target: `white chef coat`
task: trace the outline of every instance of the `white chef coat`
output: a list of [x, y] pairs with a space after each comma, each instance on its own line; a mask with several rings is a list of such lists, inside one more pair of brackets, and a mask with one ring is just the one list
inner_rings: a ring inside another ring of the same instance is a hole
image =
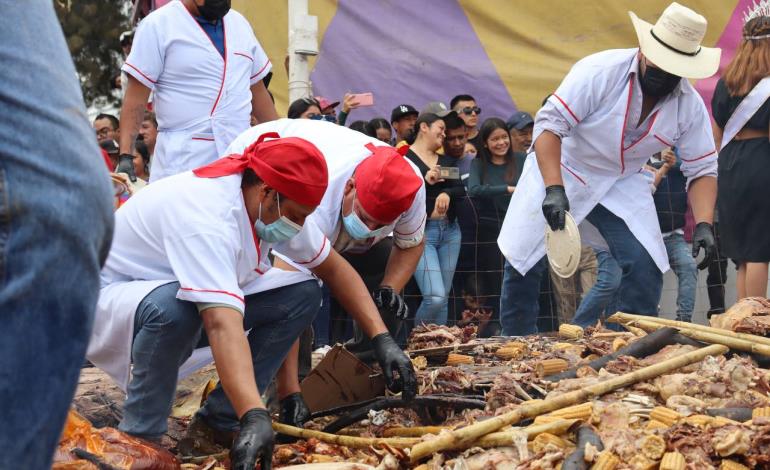
[[[301, 137], [316, 145], [325, 157], [327, 163], [329, 178], [327, 190], [318, 208], [306, 219], [300, 234], [308, 234], [304, 237], [296, 237], [287, 242], [276, 244], [273, 251], [299, 269], [308, 267], [307, 259], [297, 263], [298, 258], [289, 255], [300, 248], [300, 243], [315, 243], [311, 240], [330, 240], [333, 246], [342, 235], [346, 235], [342, 226], [342, 203], [345, 185], [352, 176], [358, 166], [372, 152], [365, 146], [370, 143], [376, 146], [385, 145], [381, 141], [345, 127], [323, 121], [300, 119], [280, 119], [255, 126], [240, 135], [231, 145], [227, 153], [240, 153], [261, 135], [267, 132], [276, 132], [282, 137]], [[424, 181], [418, 168], [406, 159], [423, 183], [410, 207], [383, 231], [383, 235], [365, 240], [353, 240], [345, 246], [345, 251], [359, 253], [364, 252], [392, 232], [394, 243], [404, 249], [419, 245], [423, 238], [426, 218]], [[309, 261], [318, 262], [316, 255]], [[316, 249], [320, 251], [320, 247], [316, 241]]]
[[[633, 234], [647, 250], [661, 271], [667, 271], [669, 266], [647, 177], [643, 173], [643, 167], [650, 156], [668, 147], [677, 146], [682, 160], [682, 170], [689, 182], [703, 176], [717, 176], [717, 157], [708, 113], [701, 98], [687, 80], [683, 79], [673, 93], [658, 102], [644, 122], [637, 126], [642, 106], [642, 95], [638, 77], [638, 48], [605, 51], [587, 57], [575, 64], [556, 91], [537, 114], [533, 135], [533, 143], [545, 129], [562, 137], [562, 173], [572, 215], [579, 224], [597, 204], [601, 204], [626, 222]], [[516, 270], [524, 274], [545, 254], [544, 235], [546, 223], [541, 207], [545, 192], [544, 183], [534, 153], [530, 153], [509, 206], [498, 241], [501, 251]]]
[[138, 26], [134, 39], [131, 52], [122, 69], [153, 91], [153, 104], [158, 122], [158, 133], [152, 165], [151, 181], [206, 165], [220, 157], [233, 139], [249, 127], [252, 97], [250, 87], [264, 78], [271, 69], [271, 64], [256, 38], [248, 21], [239, 13], [231, 9], [223, 19], [225, 55], [221, 55], [200, 25], [179, 0], [175, 0], [148, 15]]
[[[308, 274], [271, 269], [267, 256], [271, 245], [259, 240], [247, 213], [241, 189], [241, 174], [218, 178], [198, 178], [189, 171], [151, 184], [131, 198], [116, 212], [114, 238], [108, 258], [101, 274], [101, 289], [96, 312], [94, 327], [87, 355], [88, 359], [109, 374], [125, 389], [129, 380], [130, 358], [135, 313], [140, 302], [156, 287], [175, 281], [180, 282], [177, 299], [194, 302], [226, 304], [243, 313], [245, 296], [310, 279]], [[304, 261], [316, 256], [305, 264], [310, 268], [317, 266], [329, 251], [327, 240], [318, 257], [310, 243], [303, 242], [283, 248], [287, 258]], [[308, 235], [300, 233], [296, 236], [303, 240]]]

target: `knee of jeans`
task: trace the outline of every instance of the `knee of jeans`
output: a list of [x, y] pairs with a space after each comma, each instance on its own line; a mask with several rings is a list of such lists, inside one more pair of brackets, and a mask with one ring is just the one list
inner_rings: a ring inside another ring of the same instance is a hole
[[191, 303], [174, 299], [174, 301], [168, 305], [163, 306], [150, 301], [143, 305], [143, 309], [148, 309], [143, 317], [140, 327], [144, 329], [156, 329], [162, 332], [165, 337], [189, 338], [201, 330], [202, 326], [202, 318], [194, 311], [195, 307]]
[[292, 298], [300, 299], [300, 305], [293, 312], [289, 312], [291, 316], [314, 318], [321, 306], [322, 298], [322, 289], [316, 281], [306, 281], [292, 286], [291, 293]]
[[423, 297], [423, 302], [426, 307], [433, 309], [439, 309], [446, 305], [448, 300], [446, 296], [432, 295], [428, 295]]

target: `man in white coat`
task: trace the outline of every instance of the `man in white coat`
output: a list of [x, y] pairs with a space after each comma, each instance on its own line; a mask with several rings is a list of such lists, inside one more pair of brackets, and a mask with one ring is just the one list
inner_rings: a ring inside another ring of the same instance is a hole
[[102, 274], [102, 287], [87, 358], [110, 374], [128, 392], [120, 430], [156, 441], [167, 431], [166, 421], [172, 406], [180, 366], [189, 358], [195, 347], [210, 346], [221, 381], [197, 415], [210, 427], [223, 433], [240, 431], [231, 448], [232, 468], [253, 469], [258, 457], [264, 468], [270, 468], [273, 440], [270, 418], [260, 397], [299, 334], [309, 325], [320, 305], [320, 286], [309, 275], [272, 268], [267, 257], [272, 244], [293, 239], [297, 242], [285, 247], [285, 255], [325, 281], [362, 326], [375, 345], [375, 354], [391, 385], [403, 388], [405, 395], [414, 394], [415, 380], [410, 360], [390, 337], [366, 288], [352, 269], [318, 232], [301, 230], [307, 216], [320, 204], [328, 184], [328, 168], [319, 149], [304, 139], [271, 133], [260, 136], [243, 151], [223, 158], [207, 166], [153, 183], [116, 211], [116, 231], [111, 251]]
[[[349, 260], [369, 290], [389, 331], [396, 337], [400, 321], [407, 316], [408, 310], [400, 292], [414, 273], [423, 250], [423, 240], [426, 217], [424, 181], [418, 169], [392, 147], [383, 145], [379, 140], [341, 126], [321, 121], [301, 119], [281, 119], [253, 127], [242, 134], [231, 144], [229, 152], [239, 153], [264, 132], [276, 132], [284, 137], [295, 136], [308, 140], [318, 147], [324, 155], [329, 169], [329, 185], [321, 204], [306, 220], [301, 232], [321, 233], [333, 249]], [[281, 401], [281, 422], [300, 426], [310, 415], [301, 396], [298, 378], [298, 345], [294, 345], [277, 377], [278, 397]], [[276, 258], [275, 265], [285, 269], [307, 271], [303, 264], [293, 262], [286, 255], [296, 250], [306, 237], [300, 236], [274, 247]], [[347, 346], [356, 352], [371, 351], [372, 345], [357, 325], [356, 342]]]
[[554, 230], [563, 229], [567, 210], [578, 223], [587, 218], [599, 231], [624, 272], [617, 305], [621, 310], [655, 316], [662, 287], [662, 275], [669, 267], [652, 197], [642, 169], [649, 156], [674, 145], [681, 151], [683, 172], [688, 179], [690, 201], [697, 224], [693, 238], [694, 256], [702, 247], [706, 253], [705, 264], [714, 254], [712, 223], [716, 194], [716, 152], [708, 113], [702, 100], [687, 79], [705, 78], [714, 74], [719, 66], [720, 50], [701, 46], [707, 23], [704, 17], [676, 3], [671, 3], [654, 26], [630, 13], [640, 43], [640, 48], [602, 51], [577, 62], [537, 115], [533, 135], [534, 153], [529, 155], [516, 191], [512, 197], [498, 242], [507, 260], [501, 303], [501, 318], [505, 334], [528, 334], [536, 331], [536, 316], [526, 309], [538, 292], [526, 289], [528, 272], [545, 255], [544, 232], [546, 222]]
[[262, 79], [270, 72], [271, 63], [257, 40], [249, 23], [240, 13], [230, 9], [231, 0], [174, 0], [143, 18], [136, 31], [131, 52], [122, 68], [127, 75], [126, 91], [121, 112], [123, 131], [120, 140], [120, 159], [118, 172], [126, 172], [134, 180], [132, 160], [133, 148], [151, 91], [158, 125], [158, 134], [152, 165], [151, 182], [207, 164], [219, 158], [233, 139], [249, 127], [252, 113], [261, 123], [278, 117]]

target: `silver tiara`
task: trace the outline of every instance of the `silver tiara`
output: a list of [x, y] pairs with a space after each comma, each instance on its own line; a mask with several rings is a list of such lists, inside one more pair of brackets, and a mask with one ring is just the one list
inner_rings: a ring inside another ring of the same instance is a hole
[[757, 1], [755, 0], [753, 4], [744, 14], [744, 23], [745, 23], [755, 18], [763, 16], [770, 16], [770, 0], [760, 0], [757, 4]]

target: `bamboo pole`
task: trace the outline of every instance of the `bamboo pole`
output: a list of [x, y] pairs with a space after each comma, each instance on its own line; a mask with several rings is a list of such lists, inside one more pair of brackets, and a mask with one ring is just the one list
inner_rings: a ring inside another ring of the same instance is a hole
[[290, 436], [303, 439], [315, 438], [323, 442], [339, 445], [352, 448], [367, 448], [371, 446], [387, 445], [394, 448], [408, 448], [418, 443], [420, 438], [368, 438], [339, 435], [295, 427], [279, 423], [273, 422], [272, 427], [276, 432]]
[[446, 429], [451, 429], [450, 427], [442, 426], [416, 426], [412, 427], [397, 427], [385, 429], [383, 432], [383, 437], [420, 437], [427, 434], [437, 434]]
[[418, 443], [411, 448], [410, 456], [411, 462], [415, 463], [434, 453], [449, 449], [464, 449], [482, 437], [508, 425], [517, 423], [524, 419], [531, 418], [588, 400], [627, 386], [663, 375], [690, 364], [701, 361], [707, 356], [724, 354], [729, 349], [722, 345], [711, 345], [705, 347], [611, 379], [535, 403], [524, 403], [508, 413], [459, 429], [446, 432], [431, 440]]
[[490, 448], [504, 446], [510, 446], [515, 435], [523, 432], [527, 437], [528, 442], [540, 434], [547, 433], [557, 435], [566, 434], [570, 429], [581, 420], [575, 419], [560, 419], [552, 422], [539, 424], [534, 424], [527, 427], [506, 431], [497, 432], [486, 435], [473, 444], [474, 447]]
[[624, 324], [626, 321], [637, 320], [642, 320], [656, 323], [681, 329], [682, 328], [727, 336], [770, 346], [770, 338], [746, 333], [740, 333], [725, 329], [717, 328], [693, 323], [689, 323], [649, 316], [638, 315], [621, 312], [616, 313], [607, 319], [608, 322]]
[[[680, 333], [690, 338], [709, 343], [725, 345], [733, 349], [758, 354], [765, 356], [770, 356], [770, 346], [765, 344], [759, 344], [752, 340], [748, 340], [723, 333], [731, 333], [738, 334], [727, 330], [715, 329], [717, 332], [696, 329], [685, 326], [676, 326]], [[646, 319], [629, 319], [620, 321], [632, 324], [652, 332], [661, 328], [669, 327], [669, 325]], [[682, 322], [677, 322], [686, 325], [690, 324]]]

